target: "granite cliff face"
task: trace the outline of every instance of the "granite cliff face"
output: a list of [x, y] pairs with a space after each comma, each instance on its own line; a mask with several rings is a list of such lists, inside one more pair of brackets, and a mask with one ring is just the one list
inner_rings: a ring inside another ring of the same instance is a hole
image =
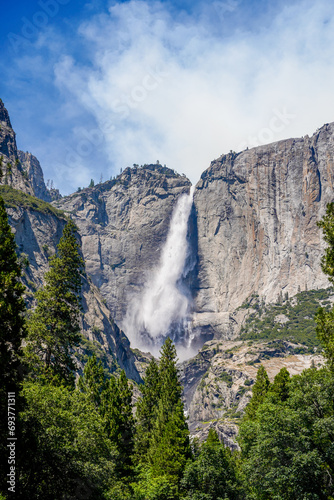
[[18, 157], [22, 166], [24, 172], [33, 189], [34, 195], [40, 199], [49, 202], [60, 199], [61, 197], [59, 190], [53, 188], [51, 189], [47, 189], [44, 181], [44, 177], [42, 169], [39, 162], [35, 156], [28, 152], [23, 152], [18, 149]]
[[209, 327], [214, 335], [231, 338], [239, 328], [230, 314], [252, 294], [256, 293], [267, 302], [274, 302], [280, 293], [296, 294], [299, 286], [301, 290], [328, 287], [327, 277], [321, 272], [320, 261], [324, 247], [321, 231], [315, 223], [325, 214], [326, 204], [334, 200], [334, 122], [324, 126], [311, 137], [287, 140], [249, 150], [236, 154], [223, 155], [204, 172], [196, 187], [194, 202], [196, 208], [198, 239], [198, 278], [194, 321], [198, 328]]
[[190, 191], [190, 180], [161, 165], [147, 165], [142, 167], [126, 168], [122, 174], [115, 179], [74, 194], [59, 201], [54, 205], [71, 214], [78, 226], [82, 241], [82, 249], [86, 264], [87, 273], [91, 276], [93, 282], [101, 291], [116, 322], [120, 324], [124, 318], [130, 298], [143, 288], [147, 275], [158, 263], [162, 246], [166, 239], [170, 220], [177, 199], [181, 194]]
[[[7, 209], [10, 224], [15, 235], [20, 261], [26, 265], [24, 273], [23, 281], [27, 288], [26, 301], [33, 306], [33, 292], [43, 284], [43, 277], [48, 268], [48, 257], [56, 252], [56, 248], [67, 219], [49, 211], [43, 212], [37, 209], [32, 209], [19, 206]], [[81, 324], [82, 335], [90, 342], [85, 344], [85, 349], [80, 350], [79, 361], [85, 353], [97, 348], [106, 365], [113, 371], [118, 367], [125, 369], [127, 376], [137, 382], [142, 381], [136, 366], [136, 359], [131, 350], [129, 341], [123, 333], [114, 322], [102, 296], [99, 291], [88, 278], [83, 280], [82, 301], [83, 312]], [[84, 366], [79, 362], [80, 367]]]
[[0, 185], [8, 185], [27, 194], [35, 196], [47, 202], [61, 198], [59, 191], [55, 189], [49, 190], [45, 187], [43, 172], [38, 160], [34, 156], [27, 152], [25, 153], [17, 149], [16, 136], [11, 124], [8, 112], [0, 98]]
[[28, 194], [33, 195], [34, 191], [23, 169], [18, 156], [18, 152], [16, 142], [15, 133], [13, 130], [8, 113], [1, 100], [0, 101], [0, 184], [7, 184]]
[[[328, 287], [327, 279], [320, 270], [320, 261], [324, 248], [321, 232], [316, 223], [324, 214], [327, 203], [333, 201], [334, 165], [334, 124], [327, 124], [310, 137], [287, 140], [241, 152], [220, 156], [202, 175], [195, 189], [193, 210], [189, 222], [189, 232], [194, 255], [197, 259], [197, 264], [188, 281], [194, 301], [192, 322], [193, 332], [206, 338], [221, 337], [231, 339], [237, 335], [244, 316], [233, 312], [251, 295], [256, 292], [266, 303], [275, 301], [280, 293], [295, 295], [299, 290]], [[190, 189], [190, 180], [158, 165], [149, 165], [142, 167], [128, 168], [115, 179], [74, 194], [57, 202], [56, 206], [72, 214], [80, 230], [88, 272], [100, 290], [117, 322], [122, 322], [130, 299], [142, 289], [149, 273], [157, 264], [168, 230], [169, 221], [178, 196]]]

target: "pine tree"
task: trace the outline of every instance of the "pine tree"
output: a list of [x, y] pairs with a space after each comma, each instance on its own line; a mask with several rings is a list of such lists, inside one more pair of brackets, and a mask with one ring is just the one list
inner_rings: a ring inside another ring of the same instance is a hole
[[101, 411], [105, 421], [107, 435], [118, 451], [119, 455], [117, 471], [121, 477], [129, 475], [131, 471], [134, 442], [134, 419], [132, 409], [132, 388], [125, 374], [123, 369], [118, 380], [112, 376], [106, 389], [101, 396]]
[[256, 418], [256, 412], [258, 408], [263, 402], [267, 394], [270, 387], [270, 382], [265, 368], [261, 365], [257, 373], [256, 381], [253, 387], [252, 396], [251, 400], [246, 408], [245, 414], [245, 418], [252, 419]]
[[[1, 492], [8, 492], [7, 476], [5, 471], [9, 471], [8, 458], [7, 438], [9, 437], [8, 418], [19, 413], [21, 401], [18, 393], [21, 379], [21, 344], [26, 334], [24, 312], [25, 314], [25, 306], [23, 298], [24, 287], [20, 282], [21, 272], [16, 253], [16, 246], [13, 234], [9, 225], [3, 200], [0, 196], [0, 378], [1, 382], [0, 395], [0, 468], [2, 472], [0, 482]], [[11, 413], [7, 414], [9, 401], [11, 405]]]
[[170, 477], [172, 482], [178, 482], [184, 469], [187, 459], [191, 457], [191, 452], [189, 438], [189, 432], [184, 412], [184, 406], [182, 400], [182, 390], [178, 375], [178, 371], [176, 365], [176, 349], [169, 337], [162, 348], [159, 365], [160, 383], [160, 396], [156, 420], [153, 428], [148, 455], [150, 464], [151, 471], [154, 476], [161, 476], [165, 475]]
[[147, 460], [147, 454], [149, 447], [150, 439], [157, 413], [159, 399], [160, 397], [160, 381], [158, 365], [154, 359], [152, 359], [146, 371], [143, 385], [141, 387], [142, 396], [137, 403], [136, 414], [136, 424], [135, 451], [137, 456], [137, 460], [144, 462]]
[[207, 437], [206, 442], [208, 446], [213, 446], [220, 445], [220, 443], [218, 435], [215, 429], [211, 427], [209, 430], [208, 436]]
[[[321, 261], [321, 266], [324, 273], [327, 274], [329, 281], [334, 285], [334, 202], [327, 205], [326, 214], [320, 222], [318, 222], [318, 226], [322, 228], [325, 242], [329, 245], [326, 249]], [[332, 369], [334, 369], [334, 306], [329, 312], [324, 308], [320, 308], [315, 318], [317, 325], [317, 334], [323, 345], [328, 362]]]
[[188, 461], [181, 483], [181, 485], [188, 494], [184, 500], [219, 500], [226, 499], [235, 500], [239, 498], [235, 466], [230, 450], [220, 443], [217, 432], [211, 427], [207, 439], [201, 446], [198, 456], [192, 461]]
[[99, 409], [101, 405], [101, 399], [102, 393], [106, 390], [107, 386], [106, 378], [104, 373], [103, 366], [101, 360], [97, 361], [95, 353], [89, 359], [85, 365], [83, 375], [79, 379], [78, 383], [78, 387], [79, 391], [87, 395], [88, 399], [94, 404], [97, 409]]
[[37, 306], [29, 318], [28, 325], [29, 334], [26, 352], [28, 358], [37, 373], [42, 373], [57, 383], [61, 382], [73, 386], [75, 365], [72, 356], [73, 347], [79, 345], [81, 339], [79, 322], [80, 306], [81, 277], [84, 269], [84, 264], [79, 252], [79, 245], [75, 236], [76, 228], [75, 224], [70, 220], [65, 227], [57, 249], [57, 254], [49, 259], [50, 269], [46, 274], [44, 287], [36, 293]]
[[291, 378], [290, 380], [290, 375], [288, 371], [284, 366], [276, 376], [275, 375], [274, 381], [270, 388], [270, 392], [274, 394], [283, 402], [287, 400], [289, 396], [289, 389]]
[[21, 343], [26, 334], [24, 312], [25, 314], [25, 307], [23, 295], [25, 289], [19, 280], [21, 276], [21, 270], [16, 253], [16, 243], [8, 221], [3, 200], [0, 196], [0, 323], [1, 327], [0, 332], [0, 370], [2, 386], [9, 390], [15, 390], [19, 375], [18, 369], [21, 362]]

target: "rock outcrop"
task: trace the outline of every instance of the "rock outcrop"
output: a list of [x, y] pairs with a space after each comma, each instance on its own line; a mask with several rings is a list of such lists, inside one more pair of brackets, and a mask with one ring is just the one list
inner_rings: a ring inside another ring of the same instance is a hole
[[44, 181], [44, 177], [42, 169], [39, 162], [35, 156], [28, 152], [25, 152], [18, 150], [18, 157], [22, 166], [23, 170], [31, 185], [33, 189], [34, 195], [38, 198], [43, 200], [49, 202], [60, 199], [61, 197], [59, 190], [55, 189], [47, 189]]
[[312, 289], [328, 287], [328, 282], [320, 267], [320, 260], [324, 250], [324, 244], [321, 232], [316, 223], [324, 215], [327, 203], [334, 201], [334, 122], [324, 126], [311, 137], [286, 140], [242, 152], [223, 155], [204, 172], [196, 187], [194, 198], [196, 210], [198, 237], [198, 273], [195, 322], [196, 328], [210, 328], [214, 335], [232, 338], [236, 331], [229, 315], [252, 294], [256, 293], [267, 302], [273, 302], [282, 291], [293, 295], [297, 293], [298, 287]]
[[17, 149], [16, 136], [11, 124], [8, 112], [0, 98], [0, 185], [9, 185], [14, 188], [48, 202], [61, 198], [59, 191], [55, 189], [49, 190], [45, 187], [43, 172], [37, 158], [27, 152], [25, 153]]
[[116, 322], [120, 325], [124, 318], [129, 301], [134, 294], [141, 290], [145, 283], [148, 274], [158, 263], [162, 246], [166, 239], [170, 220], [177, 199], [182, 193], [189, 192], [191, 183], [188, 179], [161, 165], [146, 165], [142, 167], [127, 168], [117, 178], [83, 190], [53, 204], [57, 207], [70, 213], [78, 226], [82, 241], [82, 249], [86, 264], [87, 273], [91, 276], [93, 282], [101, 291]]
[[322, 356], [302, 346], [285, 341], [258, 342], [226, 341], [213, 340], [206, 343], [195, 357], [181, 365], [182, 381], [184, 388], [184, 396], [188, 417], [188, 424], [192, 435], [204, 439], [207, 435], [210, 427], [214, 427], [226, 445], [233, 449], [237, 447], [235, 440], [238, 429], [238, 424], [252, 393], [252, 386], [255, 381], [258, 368], [263, 364], [268, 374], [269, 378], [272, 382], [276, 374], [285, 366], [291, 375], [296, 375], [312, 365], [319, 367], [323, 365], [324, 361]]
[[7, 184], [28, 194], [33, 195], [34, 193], [33, 189], [23, 169], [18, 156], [15, 133], [12, 128], [12, 127], [8, 112], [4, 106], [2, 100], [0, 100], [0, 184]]

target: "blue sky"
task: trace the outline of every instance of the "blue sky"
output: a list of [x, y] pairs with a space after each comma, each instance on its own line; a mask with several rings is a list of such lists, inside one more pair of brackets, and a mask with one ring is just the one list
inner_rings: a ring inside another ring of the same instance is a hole
[[46, 179], [51, 179], [64, 195], [95, 180], [107, 180], [128, 165], [160, 162], [186, 175], [195, 183], [213, 159], [232, 149], [236, 151], [290, 137], [311, 134], [323, 124], [334, 120], [334, 6], [329, 0], [261, 1], [236, 0], [161, 2], [132, 0], [127, 2], [67, 0], [17, 0], [2, 7], [1, 16], [0, 95], [9, 111], [20, 149], [30, 151], [40, 160]]

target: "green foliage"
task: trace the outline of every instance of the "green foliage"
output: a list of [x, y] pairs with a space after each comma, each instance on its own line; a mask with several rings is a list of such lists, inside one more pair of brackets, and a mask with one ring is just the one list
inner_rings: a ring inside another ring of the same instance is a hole
[[15, 381], [18, 376], [17, 371], [21, 356], [21, 343], [26, 334], [24, 317], [25, 307], [23, 297], [24, 287], [19, 280], [21, 276], [21, 267], [16, 252], [16, 245], [13, 234], [9, 225], [3, 201], [0, 196], [0, 323], [1, 327], [0, 332], [0, 371], [2, 384], [10, 391], [12, 383], [14, 391], [16, 387]]
[[220, 376], [220, 380], [226, 383], [229, 388], [232, 387], [233, 381], [232, 376], [225, 371], [223, 371]]
[[[20, 283], [21, 269], [16, 253], [16, 246], [13, 234], [9, 225], [3, 201], [0, 196], [0, 378], [1, 382], [0, 393], [0, 470], [4, 472], [8, 467], [7, 461], [8, 451], [6, 447], [8, 434], [7, 421], [8, 392], [15, 392], [16, 408], [19, 408], [20, 403], [18, 395], [19, 384], [21, 380], [21, 360], [22, 356], [21, 345], [22, 341], [26, 335], [25, 321], [24, 317], [25, 307], [23, 296], [25, 290], [24, 286]], [[0, 479], [0, 490], [7, 491], [6, 476], [3, 472]]]
[[[180, 480], [187, 461], [191, 456], [191, 451], [189, 439], [189, 432], [184, 414], [184, 408], [182, 400], [182, 390], [179, 380], [178, 371], [176, 365], [176, 351], [172, 341], [168, 338], [162, 348], [158, 367], [153, 360], [147, 370], [142, 397], [138, 403], [138, 423], [136, 441], [136, 449], [140, 463], [138, 484], [133, 486], [138, 499], [175, 500], [179, 499], [179, 492]], [[143, 437], [139, 434], [143, 430]]]
[[95, 407], [98, 409], [101, 404], [101, 394], [106, 390], [107, 384], [102, 362], [97, 360], [94, 354], [88, 361], [85, 366], [83, 374], [79, 379], [78, 383], [78, 387], [79, 391], [84, 393]]
[[59, 218], [66, 219], [65, 213], [62, 211], [57, 209], [48, 203], [44, 201], [15, 189], [10, 186], [6, 185], [4, 186], [0, 186], [0, 194], [3, 198], [6, 207], [11, 208], [15, 208], [20, 207], [28, 209], [31, 209], [43, 214], [52, 214]]
[[107, 434], [110, 440], [118, 450], [119, 456], [117, 467], [118, 474], [123, 477], [129, 475], [131, 471], [134, 443], [134, 419], [132, 409], [132, 388], [127, 379], [123, 369], [118, 379], [111, 377], [107, 386], [101, 395], [101, 413], [105, 421], [105, 426]]
[[206, 442], [201, 445], [199, 453], [195, 459], [188, 462], [181, 483], [182, 488], [187, 492], [184, 500], [220, 500], [227, 499], [232, 500], [238, 498], [238, 492], [235, 467], [230, 450], [220, 443], [217, 433], [211, 428]]
[[290, 381], [291, 381], [289, 372], [288, 371], [284, 366], [276, 376], [275, 375], [274, 381], [270, 388], [270, 391], [280, 400], [284, 402], [288, 399], [289, 395]]
[[90, 188], [94, 187], [95, 184], [93, 179], [92, 178], [88, 187]]
[[142, 396], [137, 403], [136, 414], [136, 429], [135, 450], [138, 460], [145, 463], [147, 455], [150, 439], [157, 413], [158, 403], [160, 396], [160, 379], [158, 366], [155, 360], [153, 358], [150, 362], [145, 374], [144, 383], [141, 388]]
[[240, 428], [239, 440], [242, 450], [241, 469], [250, 498], [258, 499], [277, 498], [284, 500], [306, 499], [328, 499], [334, 496], [333, 480], [334, 476], [334, 450], [333, 446], [334, 420], [334, 375], [326, 369], [318, 370], [310, 369], [297, 376], [293, 377], [290, 383], [288, 398], [284, 401], [278, 398], [273, 400], [270, 393], [258, 408], [255, 419], [251, 420], [244, 419]]
[[270, 382], [265, 368], [261, 365], [258, 370], [256, 380], [252, 392], [252, 397], [247, 407], [246, 406], [245, 417], [247, 419], [255, 419], [257, 410], [264, 400], [269, 390], [270, 386]]
[[117, 453], [104, 431], [104, 422], [94, 406], [84, 395], [77, 391], [70, 391], [66, 388], [43, 385], [35, 382], [25, 384], [23, 393], [26, 400], [26, 410], [21, 414], [22, 438], [23, 444], [19, 459], [20, 463], [20, 475], [18, 483], [23, 488], [19, 498], [51, 500], [63, 498], [83, 498], [80, 494], [85, 494], [84, 498], [92, 500], [102, 500], [104, 491], [110, 488], [115, 480], [115, 465], [117, 457]]
[[[318, 310], [320, 305], [324, 305], [327, 310], [329, 302], [328, 300], [333, 294], [333, 288], [314, 290], [300, 292], [294, 297], [280, 304], [263, 305], [256, 296], [250, 304], [245, 304], [244, 307], [251, 307], [256, 311], [251, 313], [246, 320], [241, 332], [241, 339], [268, 340], [281, 339], [303, 344], [312, 348], [320, 346], [320, 342], [316, 332], [316, 323], [314, 317]], [[275, 321], [275, 317], [282, 314], [287, 317], [287, 321], [283, 323]]]
[[176, 349], [169, 337], [167, 338], [161, 350], [159, 365], [160, 389], [160, 396], [157, 409], [157, 414], [152, 433], [148, 454], [151, 470], [155, 477], [165, 474], [176, 478], [175, 480], [181, 477], [186, 461], [191, 455], [189, 439], [189, 432], [184, 415], [184, 408], [182, 400], [182, 390], [176, 365]]
[[[330, 282], [334, 285], [334, 204], [332, 203], [327, 205], [326, 215], [323, 218], [318, 224], [322, 229], [325, 242], [329, 245], [325, 250], [325, 254], [322, 258], [321, 264], [323, 272], [327, 275]], [[319, 309], [315, 319], [317, 324], [317, 334], [324, 347], [327, 359], [332, 368], [334, 368], [334, 307], [329, 311], [323, 308]]]
[[317, 333], [319, 338], [324, 346], [325, 354], [330, 365], [334, 368], [334, 309], [327, 311], [323, 308], [320, 308], [316, 316], [317, 328]]
[[43, 375], [50, 379], [54, 379], [55, 383], [63, 383], [73, 385], [75, 365], [73, 359], [72, 352], [73, 346], [78, 346], [81, 340], [79, 319], [80, 307], [79, 295], [81, 290], [81, 276], [84, 269], [83, 261], [79, 253], [79, 245], [75, 236], [76, 226], [72, 221], [68, 221], [65, 227], [57, 249], [57, 254], [49, 258], [50, 269], [45, 276], [45, 286], [36, 293], [37, 306], [30, 316], [28, 322], [29, 335], [26, 350], [27, 357], [34, 372], [39, 376]]

